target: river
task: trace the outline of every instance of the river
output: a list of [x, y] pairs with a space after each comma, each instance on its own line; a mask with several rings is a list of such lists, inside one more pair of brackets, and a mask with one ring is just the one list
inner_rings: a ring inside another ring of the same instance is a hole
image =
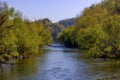
[[79, 50], [75, 49], [66, 48], [62, 46], [58, 45], [51, 45], [53, 46], [48, 46], [44, 47], [41, 53], [37, 54], [33, 57], [29, 59], [24, 59], [16, 61], [16, 64], [13, 65], [3, 64], [1, 68], [0, 69], [0, 80], [119, 80], [120, 78], [120, 61], [112, 60], [93, 59], [87, 59], [83, 58], [83, 52], [82, 54]]

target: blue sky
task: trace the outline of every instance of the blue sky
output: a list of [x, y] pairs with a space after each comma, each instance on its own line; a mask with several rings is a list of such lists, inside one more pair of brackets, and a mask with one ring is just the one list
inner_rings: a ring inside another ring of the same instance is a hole
[[17, 10], [21, 11], [23, 14], [23, 16], [28, 18], [32, 20], [37, 19], [48, 18], [54, 22], [58, 21], [63, 19], [70, 18], [74, 17], [82, 12], [85, 7], [89, 7], [90, 5], [95, 4], [101, 1], [102, 0], [2, 0], [0, 1], [5, 1], [10, 5], [8, 6], [13, 7]]

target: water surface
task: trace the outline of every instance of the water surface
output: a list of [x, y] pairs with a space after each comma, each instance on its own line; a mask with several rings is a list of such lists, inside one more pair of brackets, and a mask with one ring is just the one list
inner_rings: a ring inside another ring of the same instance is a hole
[[120, 61], [112, 60], [104, 60], [96, 59], [92, 60], [88, 59], [84, 59], [82, 55], [84, 54], [82, 53], [80, 53], [80, 51], [76, 49], [65, 48], [65, 47], [58, 45], [53, 45], [51, 46], [46, 46], [42, 51], [42, 52], [31, 58], [30, 59], [18, 60], [16, 64], [12, 65], [5, 65], [4, 63], [0, 69], [0, 80], [119, 80], [120, 78]]

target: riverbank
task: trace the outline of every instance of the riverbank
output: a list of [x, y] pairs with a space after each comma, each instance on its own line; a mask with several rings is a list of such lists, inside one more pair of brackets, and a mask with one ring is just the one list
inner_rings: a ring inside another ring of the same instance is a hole
[[15, 56], [6, 54], [6, 55], [1, 56], [0, 61], [0, 65], [3, 64], [12, 64], [13, 65], [14, 63], [15, 65], [14, 60], [24, 59], [28, 59], [32, 57], [29, 55], [21, 55]]
[[114, 79], [119, 80], [120, 76], [120, 61], [118, 60], [109, 60], [97, 59], [87, 59], [83, 57], [83, 55], [82, 50], [80, 53], [79, 50], [63, 47], [59, 47], [45, 46], [41, 51], [41, 53], [39, 53], [33, 56], [28, 59], [21, 59], [17, 60], [17, 61], [14, 65], [10, 65], [2, 64], [2, 68], [0, 68], [0, 80], [15, 80], [19, 79], [24, 80], [89, 80], [112, 80]]

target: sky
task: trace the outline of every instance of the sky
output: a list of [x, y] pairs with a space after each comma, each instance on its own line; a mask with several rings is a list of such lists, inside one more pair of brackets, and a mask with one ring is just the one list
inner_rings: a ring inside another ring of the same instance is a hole
[[90, 5], [95, 4], [101, 2], [101, 0], [0, 0], [1, 1], [6, 1], [10, 7], [14, 7], [17, 10], [21, 11], [23, 15], [23, 17], [27, 18], [31, 20], [41, 19], [46, 18], [48, 18], [54, 22], [56, 22], [63, 19], [71, 18], [75, 17], [80, 14], [81, 14], [85, 7], [89, 7]]

